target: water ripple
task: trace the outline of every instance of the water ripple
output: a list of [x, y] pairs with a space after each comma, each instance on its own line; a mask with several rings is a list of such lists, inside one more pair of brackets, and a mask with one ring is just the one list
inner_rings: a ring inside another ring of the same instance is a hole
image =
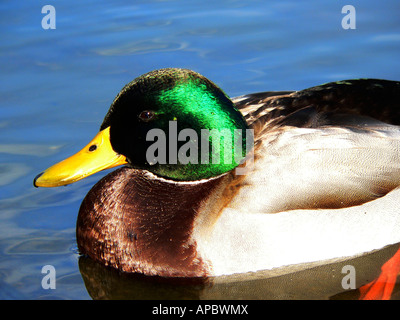
[[136, 54], [143, 54], [153, 52], [161, 52], [182, 50], [182, 49], [186, 48], [187, 44], [183, 42], [166, 42], [160, 39], [152, 39], [150, 40], [142, 40], [129, 43], [125, 43], [118, 46], [94, 49], [93, 52], [98, 55], [105, 56], [120, 56]]

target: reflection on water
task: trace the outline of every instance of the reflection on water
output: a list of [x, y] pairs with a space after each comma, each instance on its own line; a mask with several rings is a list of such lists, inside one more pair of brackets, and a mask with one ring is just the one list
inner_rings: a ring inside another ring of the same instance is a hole
[[181, 50], [185, 48], [185, 43], [171, 43], [170, 41], [166, 41], [162, 39], [153, 39], [151, 40], [146, 40], [135, 42], [129, 43], [125, 43], [118, 47], [99, 49], [95, 49], [94, 52], [95, 54], [107, 56], [107, 55], [114, 56], [122, 55], [139, 54], [143, 54], [151, 52], [159, 52], [170, 51]]
[[[198, 71], [217, 83], [230, 96], [269, 90], [297, 90], [339, 79], [366, 77], [400, 80], [400, 24], [398, 19], [399, 5], [398, 0], [389, 0], [377, 6], [375, 1], [352, 1], [357, 10], [357, 30], [345, 31], [341, 28], [341, 7], [346, 3], [313, 0], [305, 3], [289, 0], [276, 2], [258, 1], [138, 1], [128, 5], [123, 1], [86, 1], [83, 8], [64, 0], [56, 1], [57, 23], [55, 30], [42, 30], [41, 25], [41, 4], [34, 1], [3, 1], [0, 5], [0, 23], [3, 31], [0, 46], [0, 217], [0, 299], [83, 299], [113, 297], [162, 298], [285, 298], [329, 298], [342, 291], [335, 282], [340, 275], [336, 266], [334, 276], [328, 268], [322, 273], [331, 275], [320, 279], [304, 272], [262, 280], [243, 281], [228, 279], [186, 286], [165, 283], [144, 277], [138, 277], [124, 285], [125, 277], [109, 270], [102, 270], [85, 259], [78, 259], [75, 236], [75, 223], [80, 203], [92, 185], [110, 171], [97, 174], [73, 185], [55, 189], [34, 189], [32, 179], [44, 169], [81, 149], [98, 130], [104, 116], [115, 96], [125, 84], [141, 74], [161, 67], [184, 67]], [[41, 267], [47, 264], [54, 265], [57, 271], [57, 290], [50, 291], [41, 289]]]
[[[37, 232], [32, 230], [36, 228], [20, 228], [19, 235], [14, 234], [0, 241], [0, 247], [2, 254], [0, 280], [0, 299], [7, 299], [55, 299], [74, 299], [79, 298], [83, 299], [87, 298], [87, 293], [83, 286], [82, 278], [76, 267], [78, 256], [74, 243], [74, 230], [65, 230], [58, 232], [39, 231], [36, 227]], [[45, 276], [41, 272], [42, 266], [50, 264], [56, 268], [57, 274], [57, 290], [44, 290], [41, 286], [42, 277]]]
[[[122, 274], [113, 269], [107, 268], [86, 257], [79, 257], [79, 267], [88, 292], [93, 299], [139, 299], [143, 300], [150, 299], [162, 300], [193, 299], [200, 300], [253, 299], [359, 299], [359, 290], [345, 290], [342, 286], [342, 280], [346, 273], [342, 273], [343, 266], [352, 265], [357, 271], [356, 283], [358, 287], [374, 279], [380, 273], [380, 266], [398, 250], [398, 245], [389, 247], [384, 250], [355, 259], [314, 267], [308, 270], [294, 271], [288, 274], [279, 275], [277, 271], [275, 276], [271, 271], [253, 273], [200, 280], [182, 279], [175, 279], [169, 280], [157, 277], [148, 277], [141, 275]], [[394, 289], [393, 299], [400, 299], [400, 285]], [[279, 270], [280, 274], [285, 271]]]

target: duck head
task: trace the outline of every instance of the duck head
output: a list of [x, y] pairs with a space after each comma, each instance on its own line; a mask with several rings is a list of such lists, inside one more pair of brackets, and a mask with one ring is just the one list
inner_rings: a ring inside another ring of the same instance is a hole
[[169, 179], [181, 181], [191, 181], [205, 179], [217, 176], [232, 170], [243, 160], [250, 144], [245, 131], [248, 127], [244, 118], [226, 94], [213, 83], [198, 73], [185, 69], [169, 68], [152, 71], [137, 78], [125, 86], [114, 100], [101, 126], [100, 131], [89, 144], [76, 154], [47, 169], [35, 178], [34, 183], [35, 187], [53, 187], [65, 185], [78, 181], [96, 172], [125, 164], [133, 168], [147, 170], [159, 176]]

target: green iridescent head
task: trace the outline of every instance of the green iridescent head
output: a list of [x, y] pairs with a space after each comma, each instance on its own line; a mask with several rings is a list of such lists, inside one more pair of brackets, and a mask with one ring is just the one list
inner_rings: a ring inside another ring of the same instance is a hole
[[117, 96], [111, 106], [101, 126], [101, 130], [110, 127], [110, 139], [112, 147], [116, 152], [125, 156], [131, 167], [148, 170], [160, 176], [175, 180], [190, 181], [214, 177], [229, 171], [236, 167], [246, 155], [246, 131], [248, 127], [243, 117], [226, 94], [213, 83], [201, 75], [190, 70], [173, 68], [155, 70], [141, 76], [126, 85]]

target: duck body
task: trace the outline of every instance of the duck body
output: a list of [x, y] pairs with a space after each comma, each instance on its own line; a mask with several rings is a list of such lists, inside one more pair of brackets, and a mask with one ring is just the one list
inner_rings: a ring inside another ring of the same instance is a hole
[[[232, 99], [233, 106], [246, 122], [242, 127], [240, 115], [235, 116], [234, 123], [244, 129], [251, 129], [254, 135], [250, 160], [224, 172], [210, 169], [211, 175], [199, 176], [191, 180], [187, 171], [181, 166], [176, 176], [163, 175], [161, 170], [154, 171], [143, 162], [139, 165], [127, 157], [128, 166], [120, 168], [101, 179], [89, 192], [82, 203], [77, 219], [77, 241], [80, 252], [103, 264], [127, 272], [135, 272], [166, 277], [209, 277], [270, 269], [291, 265], [303, 264], [305, 268], [311, 263], [354, 256], [382, 248], [387, 245], [400, 242], [400, 213], [398, 207], [400, 176], [400, 82], [370, 79], [361, 79], [331, 83], [296, 92], [287, 91], [258, 93]], [[110, 126], [111, 142], [127, 132], [120, 128], [113, 129], [113, 107], [122, 102], [123, 91], [115, 100], [102, 126], [102, 130]], [[111, 143], [114, 150], [124, 155], [127, 147], [115, 148], [115, 143]], [[34, 181], [40, 186], [40, 179], [47, 179], [46, 174]], [[187, 70], [183, 73], [196, 74]]]
[[250, 212], [246, 203], [229, 205], [220, 212], [214, 209], [222, 205], [220, 201], [231, 184], [231, 178], [226, 176], [193, 184], [164, 180], [150, 173], [124, 167], [111, 173], [97, 183], [85, 198], [81, 206], [77, 222], [77, 239], [80, 252], [88, 255], [97, 261], [125, 272], [132, 272], [169, 277], [205, 277], [257, 271], [302, 263], [304, 268], [308, 267], [307, 263], [353, 256], [382, 248], [389, 244], [399, 242], [400, 223], [397, 212], [392, 208], [398, 203], [399, 195], [398, 189], [377, 200], [349, 208], [309, 210], [300, 209], [274, 213]]

